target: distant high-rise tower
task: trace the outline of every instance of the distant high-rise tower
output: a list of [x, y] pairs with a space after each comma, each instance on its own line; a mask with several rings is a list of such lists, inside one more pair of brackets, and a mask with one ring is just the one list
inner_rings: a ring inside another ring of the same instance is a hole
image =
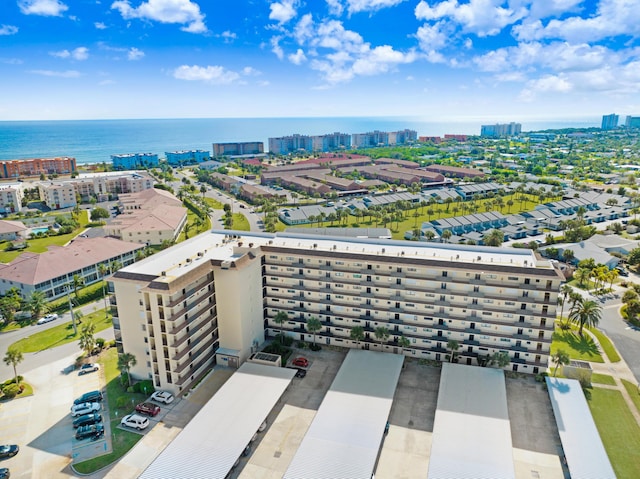
[[617, 128], [619, 119], [619, 116], [616, 114], [612, 114], [608, 115], [603, 115], [602, 120], [601, 129], [604, 130], [609, 130]]
[[625, 124], [626, 128], [640, 128], [640, 116], [627, 116], [626, 119]]
[[521, 132], [521, 124], [512, 122], [507, 124], [483, 125], [481, 127], [481, 137], [497, 138], [513, 136], [518, 136]]

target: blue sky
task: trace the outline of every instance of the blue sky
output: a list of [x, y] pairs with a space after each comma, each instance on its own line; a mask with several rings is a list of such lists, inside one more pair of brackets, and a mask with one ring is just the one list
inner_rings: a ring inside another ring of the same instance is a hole
[[640, 10], [636, 0], [306, 0], [3, 0], [0, 12], [0, 120], [122, 118], [360, 116], [409, 116], [437, 120], [510, 120], [593, 118], [607, 113], [640, 114]]

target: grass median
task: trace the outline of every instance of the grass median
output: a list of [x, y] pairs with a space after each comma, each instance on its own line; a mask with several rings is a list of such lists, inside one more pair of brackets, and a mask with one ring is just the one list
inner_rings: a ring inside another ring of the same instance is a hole
[[[60, 346], [75, 341], [79, 340], [82, 325], [91, 323], [95, 325], [95, 333], [99, 332], [112, 326], [111, 314], [105, 314], [105, 310], [102, 309], [81, 318], [82, 322], [78, 325], [78, 334], [74, 334], [71, 321], [59, 325], [52, 328], [37, 332], [10, 345], [23, 353], [32, 353]], [[38, 326], [32, 326], [36, 332]]]
[[557, 327], [552, 337], [551, 354], [555, 354], [557, 350], [563, 350], [567, 352], [571, 359], [603, 363], [604, 361], [600, 353], [599, 347], [589, 335], [585, 334], [581, 337], [575, 332], [571, 330], [562, 330]]

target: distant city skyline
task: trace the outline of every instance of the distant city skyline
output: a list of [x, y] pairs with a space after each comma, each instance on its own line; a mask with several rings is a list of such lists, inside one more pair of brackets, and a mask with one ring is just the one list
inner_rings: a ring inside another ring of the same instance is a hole
[[0, 100], [0, 120], [111, 119], [144, 118], [225, 118], [376, 116], [412, 116], [431, 120], [495, 122], [524, 122], [528, 120], [600, 118], [609, 111], [624, 117], [640, 115], [640, 43], [637, 36], [640, 12], [632, 2], [613, 0], [586, 1], [576, 0], [441, 0], [328, 0], [311, 2], [298, 0], [235, 0], [231, 2], [206, 2], [202, 0], [129, 0], [82, 2], [63, 0], [7, 0], [0, 15], [0, 64], [3, 94]]

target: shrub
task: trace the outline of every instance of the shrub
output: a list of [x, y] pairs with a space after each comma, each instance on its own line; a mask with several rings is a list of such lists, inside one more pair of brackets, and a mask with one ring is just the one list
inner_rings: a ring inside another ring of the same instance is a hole
[[146, 379], [148, 380], [143, 380], [138, 383], [140, 392], [148, 394], [150, 394], [155, 391], [155, 388], [152, 380]]
[[310, 344], [310, 346], [309, 346], [312, 351], [320, 351], [322, 349], [320, 345], [313, 343], [314, 344]]
[[97, 337], [95, 343], [96, 341], [96, 347], [99, 349], [103, 349], [105, 345], [106, 341], [104, 338], [100, 337]]
[[123, 373], [120, 377], [120, 382], [122, 386], [125, 390], [129, 387], [129, 379], [128, 375]]
[[4, 396], [10, 399], [15, 398], [21, 391], [19, 386], [15, 384], [10, 384], [8, 385], [3, 387], [2, 390]]
[[284, 346], [290, 347], [293, 343], [294, 339], [292, 337], [288, 336], [283, 336], [281, 341]]
[[305, 349], [307, 347], [307, 343], [303, 341], [298, 341], [296, 344], [299, 349]]
[[[3, 388], [6, 386], [10, 385], [15, 383], [15, 378], [11, 378], [3, 382], [1, 386]], [[22, 382], [24, 380], [23, 376], [18, 375], [18, 382]]]
[[126, 396], [118, 396], [116, 400], [116, 407], [119, 409], [123, 409], [127, 408], [129, 404], [128, 399]]
[[113, 340], [107, 341], [104, 343], [104, 347], [105, 349], [108, 348], [115, 347], [116, 343], [115, 339]]

